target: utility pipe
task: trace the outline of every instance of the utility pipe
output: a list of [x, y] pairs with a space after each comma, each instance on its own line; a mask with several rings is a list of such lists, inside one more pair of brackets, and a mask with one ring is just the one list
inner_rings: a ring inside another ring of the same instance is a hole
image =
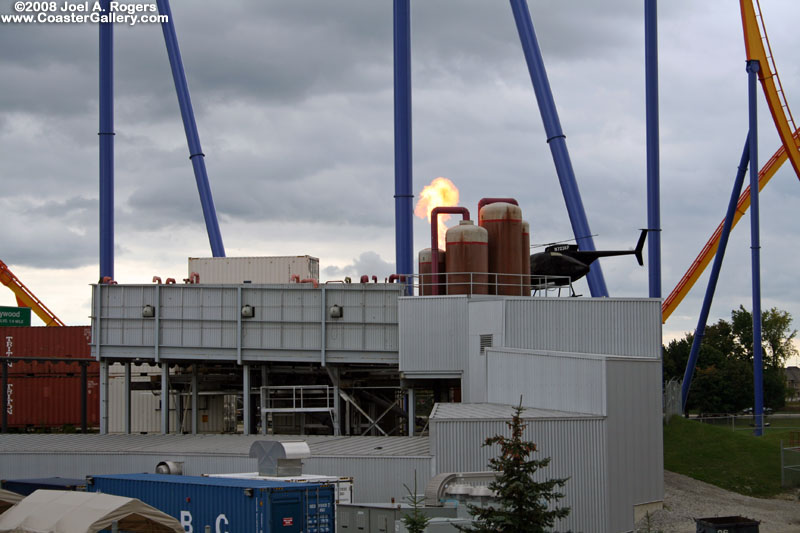
[[720, 238], [717, 252], [715, 256], [706, 291], [694, 336], [693, 341], [682, 384], [681, 395], [681, 411], [686, 412], [688, 396], [702, 341], [707, 323], [708, 316], [715, 292], [735, 214], [739, 195], [742, 189], [750, 157], [748, 136], [744, 146], [727, 209]]
[[463, 220], [470, 220], [470, 214], [468, 209], [463, 207], [435, 207], [431, 213], [431, 263], [432, 295], [438, 295], [438, 214], [461, 214]]
[[192, 164], [195, 176], [213, 257], [225, 257], [225, 252], [209, 182], [190, 96], [170, 7], [169, 0], [156, 0], [159, 14], [165, 16], [162, 28], [186, 136]]
[[[114, 134], [113, 45], [113, 22], [100, 22], [99, 27], [99, 129], [98, 133], [99, 147], [99, 246], [100, 278], [114, 279]], [[110, 14], [110, 0], [101, 0], [100, 5], [104, 14]]]
[[411, 53], [410, 0], [394, 0], [393, 8], [394, 54], [394, 136], [395, 171], [396, 255], [396, 272], [409, 276], [413, 274], [413, 189], [412, 160]]
[[657, 26], [657, 0], [645, 0], [645, 59], [646, 81], [646, 132], [647, 154], [647, 182], [648, 250], [649, 297], [654, 298], [661, 298], [661, 237], [660, 214], [660, 167], [659, 122], [658, 65]]
[[747, 61], [750, 135], [749, 142], [750, 161], [751, 219], [751, 243], [752, 289], [753, 353], [755, 436], [763, 436], [763, 367], [760, 276], [760, 239], [759, 216], [759, 190], [757, 116], [757, 82], [760, 66], [757, 60]]
[[[513, 13], [546, 133], [547, 139], [554, 162], [575, 238], [581, 250], [594, 251], [595, 247], [567, 148], [566, 139], [561, 127], [557, 111], [526, 0], [509, 0]], [[586, 277], [593, 297], [608, 297], [608, 292], [599, 262], [595, 262]]]

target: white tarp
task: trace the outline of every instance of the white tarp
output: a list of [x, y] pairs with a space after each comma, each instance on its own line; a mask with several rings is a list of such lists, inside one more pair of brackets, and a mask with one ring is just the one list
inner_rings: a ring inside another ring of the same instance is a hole
[[3, 489], [0, 489], [0, 514], [1, 514], [24, 498], [25, 497], [14, 492]]
[[117, 520], [120, 530], [139, 532], [168, 533], [172, 532], [181, 533], [185, 531], [176, 519], [136, 499], [97, 493], [66, 491], [37, 490], [0, 516], [0, 533], [94, 533], [106, 529], [110, 530], [113, 522]]

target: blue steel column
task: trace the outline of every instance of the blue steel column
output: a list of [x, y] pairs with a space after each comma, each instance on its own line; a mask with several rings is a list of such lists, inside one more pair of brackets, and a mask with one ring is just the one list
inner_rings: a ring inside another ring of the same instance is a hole
[[[99, 239], [100, 279], [107, 276], [114, 279], [114, 118], [113, 95], [113, 22], [104, 22], [99, 24], [99, 185]], [[110, 0], [101, 0], [101, 6], [104, 13], [110, 13]]]
[[754, 397], [755, 435], [760, 437], [763, 433], [763, 371], [760, 277], [759, 195], [759, 173], [757, 143], [758, 138], [757, 131], [757, 80], [759, 68], [759, 61], [752, 60], [747, 62], [749, 107], [750, 139], [749, 147], [750, 151], [751, 225], [752, 298], [753, 342]]
[[648, 223], [648, 255], [649, 297], [654, 298], [661, 298], [661, 238], [660, 215], [660, 171], [658, 71], [657, 20], [657, 0], [645, 0], [645, 47], [646, 93], [647, 189]]
[[707, 322], [708, 316], [713, 299], [731, 230], [738, 201], [743, 185], [750, 156], [749, 136], [745, 143], [730, 198], [717, 251], [715, 256], [693, 341], [682, 384], [682, 409], [685, 413], [690, 388]]
[[413, 273], [413, 206], [411, 98], [411, 41], [410, 18], [410, 0], [394, 0], [394, 117], [395, 181], [396, 245], [396, 273], [409, 275]]
[[[567, 148], [566, 137], [563, 133], [545, 68], [526, 0], [510, 0], [513, 13], [546, 132], [548, 142], [556, 168], [574, 234], [581, 250], [594, 251], [595, 247]], [[594, 262], [587, 277], [592, 297], [608, 297], [608, 292], [599, 262]]]
[[166, 16], [166, 20], [162, 23], [162, 28], [177, 95], [190, 153], [190, 159], [192, 163], [212, 252], [213, 257], [224, 257], [225, 253], [209, 182], [200, 141], [182, 61], [177, 38], [173, 22], [173, 18], [168, 0], [157, 0], [159, 14]]

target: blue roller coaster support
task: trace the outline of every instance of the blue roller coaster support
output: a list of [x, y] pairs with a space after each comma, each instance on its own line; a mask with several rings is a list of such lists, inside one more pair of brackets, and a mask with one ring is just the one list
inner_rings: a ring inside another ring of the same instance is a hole
[[657, 26], [657, 0], [645, 0], [645, 54], [646, 88], [647, 191], [648, 221], [648, 255], [649, 297], [654, 298], [661, 298], [661, 238], [660, 215], [660, 159], [659, 142], [658, 67]]
[[162, 28], [186, 136], [203, 212], [213, 257], [224, 257], [225, 253], [209, 182], [190, 96], [183, 66], [177, 38], [173, 22], [173, 18], [168, 0], [157, 0], [157, 5], [160, 15], [166, 16], [166, 20], [162, 24]]
[[[510, 0], [511, 6], [547, 136], [547, 141], [549, 145], [559, 179], [575, 238], [581, 250], [594, 251], [595, 247], [567, 148], [566, 137], [563, 133], [545, 68], [526, 0]], [[594, 262], [587, 277], [592, 297], [608, 297], [608, 292], [599, 262]]]
[[[113, 84], [113, 22], [104, 22], [99, 24], [99, 190], [99, 245], [100, 279], [105, 277], [114, 278], [114, 114], [113, 99], [114, 95]], [[110, 0], [101, 0], [100, 4], [104, 13], [110, 13]]]
[[753, 345], [754, 395], [755, 436], [763, 435], [763, 371], [761, 307], [760, 274], [759, 197], [759, 174], [757, 142], [757, 99], [758, 95], [757, 84], [759, 65], [758, 61], [752, 60], [747, 62], [748, 84], [750, 137], [749, 141], [750, 163], [751, 211], [751, 253], [752, 275], [752, 295]]
[[688, 396], [702, 341], [707, 323], [708, 316], [719, 277], [731, 230], [737, 204], [743, 185], [750, 157], [750, 137], [748, 136], [744, 146], [734, 184], [727, 209], [722, 231], [714, 260], [693, 341], [682, 384], [682, 410], [686, 411]]
[[395, 172], [396, 252], [396, 273], [409, 275], [413, 273], [413, 204], [411, 104], [411, 47], [410, 18], [410, 0], [394, 0], [394, 128]]

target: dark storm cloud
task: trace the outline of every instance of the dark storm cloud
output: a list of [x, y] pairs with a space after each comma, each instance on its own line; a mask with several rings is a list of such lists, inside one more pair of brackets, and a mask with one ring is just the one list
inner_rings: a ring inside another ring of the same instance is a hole
[[[366, 0], [267, 1], [173, 2], [173, 13], [223, 236], [228, 246], [245, 253], [301, 248], [337, 256], [330, 275], [387, 274], [393, 270], [394, 185], [391, 3]], [[429, 0], [413, 3], [414, 194], [439, 174], [453, 179], [461, 189], [462, 203], [472, 210], [481, 196], [517, 196], [533, 229], [534, 243], [568, 239], [572, 232], [508, 2], [477, 0]], [[93, 25], [4, 26], [0, 34], [0, 62], [0, 178], [6, 191], [4, 208], [15, 219], [13, 235], [1, 236], [4, 261], [45, 267], [86, 264], [96, 260], [96, 208], [89, 209], [97, 190], [97, 27]], [[646, 219], [645, 200], [643, 3], [626, 1], [531, 0], [529, 4], [589, 220], [598, 248], [630, 249]], [[744, 61], [738, 5], [683, 0], [659, 3], [664, 294], [668, 293], [722, 217], [746, 131]], [[160, 26], [115, 27], [117, 243], [121, 262], [143, 257], [201, 255], [207, 251], [202, 215]], [[791, 245], [798, 186], [790, 170], [777, 176], [764, 196], [765, 297], [788, 303], [800, 297], [780, 266], [795, 263]], [[764, 5], [776, 56], [791, 103], [800, 75], [790, 58], [799, 38], [789, 25], [795, 5], [784, 1]], [[740, 298], [747, 299], [748, 225], [743, 220], [728, 267], [714, 311], [725, 317]], [[602, 262], [612, 296], [640, 296], [647, 293], [647, 271], [626, 257]], [[762, 107], [762, 152], [765, 159], [778, 147], [768, 115]], [[427, 246], [429, 224], [415, 220], [415, 248]], [[695, 290], [679, 312], [696, 317], [702, 290]], [[10, 2], [1, 3], [0, 11], [10, 13]], [[677, 319], [666, 327], [685, 327]]]

